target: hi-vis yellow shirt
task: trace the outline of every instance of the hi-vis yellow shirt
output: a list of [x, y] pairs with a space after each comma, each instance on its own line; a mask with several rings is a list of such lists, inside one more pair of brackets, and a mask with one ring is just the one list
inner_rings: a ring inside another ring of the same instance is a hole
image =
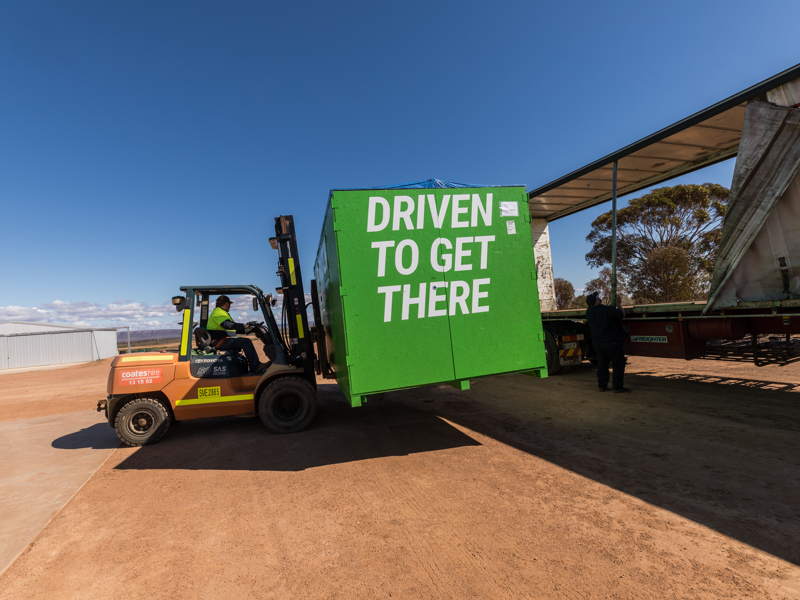
[[[210, 331], [226, 331], [222, 326], [222, 323], [226, 321], [233, 321], [228, 312], [218, 307], [216, 307], [209, 316], [206, 329]], [[227, 330], [228, 334], [236, 335], [234, 330]]]

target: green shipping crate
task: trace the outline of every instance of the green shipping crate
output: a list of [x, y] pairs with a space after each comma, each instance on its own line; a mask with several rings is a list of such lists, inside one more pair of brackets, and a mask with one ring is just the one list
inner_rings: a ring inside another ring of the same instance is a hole
[[315, 265], [315, 272], [327, 355], [339, 385], [353, 406], [359, 406], [366, 395], [438, 383], [450, 383], [467, 390], [470, 378], [529, 370], [546, 377], [546, 362], [526, 191], [524, 187], [426, 188], [423, 183], [417, 188], [331, 191]]

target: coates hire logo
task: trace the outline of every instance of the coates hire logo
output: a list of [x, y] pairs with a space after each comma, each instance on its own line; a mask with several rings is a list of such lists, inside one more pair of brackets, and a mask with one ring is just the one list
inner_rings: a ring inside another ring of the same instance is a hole
[[120, 373], [120, 383], [129, 385], [146, 384], [161, 382], [162, 378], [162, 369], [137, 369], [135, 370], [125, 370]]
[[630, 341], [634, 343], [668, 343], [668, 339], [667, 336], [631, 336]]

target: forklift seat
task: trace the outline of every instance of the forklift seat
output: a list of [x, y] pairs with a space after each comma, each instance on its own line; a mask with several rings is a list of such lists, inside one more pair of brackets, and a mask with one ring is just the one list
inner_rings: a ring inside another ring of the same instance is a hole
[[241, 353], [241, 349], [235, 348], [224, 349], [222, 350], [216, 348], [210, 334], [208, 333], [207, 329], [198, 327], [194, 331], [197, 353], [214, 354], [235, 356]]
[[212, 345], [212, 340], [210, 335], [205, 328], [197, 327], [194, 331], [197, 352], [207, 352], [215, 350]]

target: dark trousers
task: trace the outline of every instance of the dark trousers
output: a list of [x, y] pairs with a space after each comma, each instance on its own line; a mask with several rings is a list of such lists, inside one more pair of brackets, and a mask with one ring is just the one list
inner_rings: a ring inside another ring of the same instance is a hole
[[621, 389], [623, 385], [625, 365], [625, 357], [623, 353], [622, 343], [610, 345], [594, 345], [597, 352], [597, 378], [599, 388], [607, 388], [609, 381], [609, 362], [613, 368], [613, 389]]
[[251, 371], [258, 367], [260, 363], [257, 353], [251, 340], [247, 338], [232, 338], [228, 337], [213, 345], [220, 350], [239, 349], [243, 350], [248, 363], [249, 368]]

